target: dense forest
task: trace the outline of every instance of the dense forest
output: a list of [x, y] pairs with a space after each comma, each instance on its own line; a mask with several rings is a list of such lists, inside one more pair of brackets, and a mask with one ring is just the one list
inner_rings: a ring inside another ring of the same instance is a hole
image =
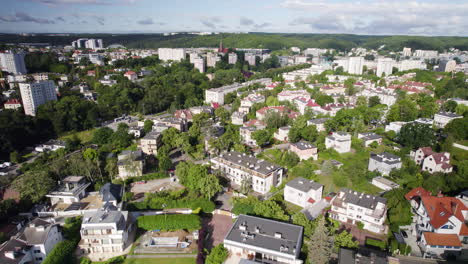
[[160, 34], [71, 34], [68, 36], [51, 36], [44, 34], [39, 34], [32, 36], [22, 36], [14, 34], [0, 34], [0, 43], [48, 43], [54, 45], [70, 45], [72, 41], [78, 38], [102, 38], [106, 46], [113, 44], [121, 44], [129, 48], [148, 48], [171, 47], [214, 47], [218, 46], [221, 40], [226, 47], [249, 48], [264, 48], [274, 50], [278, 50], [295, 46], [302, 48], [316, 47], [317, 48], [332, 48], [340, 50], [347, 50], [359, 46], [376, 49], [383, 46], [383, 49], [393, 51], [400, 50], [404, 47], [409, 47], [415, 49], [425, 49], [442, 50], [453, 47], [463, 50], [468, 50], [468, 37], [434, 37], [412, 36], [371, 36], [344, 34], [293, 34], [271, 33], [245, 33], [241, 34], [225, 33], [216, 35], [201, 36], [189, 34], [181, 34], [170, 36], [165, 36]]

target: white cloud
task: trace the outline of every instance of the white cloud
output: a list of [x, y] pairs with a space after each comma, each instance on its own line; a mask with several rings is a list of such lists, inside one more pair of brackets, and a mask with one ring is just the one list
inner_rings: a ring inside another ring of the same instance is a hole
[[55, 24], [55, 21], [49, 19], [34, 17], [26, 13], [17, 11], [13, 15], [1, 16], [0, 17], [0, 21], [7, 22], [28, 22], [40, 24]]

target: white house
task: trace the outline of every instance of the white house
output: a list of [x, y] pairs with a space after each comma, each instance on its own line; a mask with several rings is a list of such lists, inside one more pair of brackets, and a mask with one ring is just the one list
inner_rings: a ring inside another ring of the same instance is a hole
[[127, 150], [119, 154], [117, 163], [119, 175], [120, 178], [125, 179], [131, 177], [142, 176], [145, 163], [142, 151], [140, 150], [135, 151]]
[[264, 96], [260, 94], [254, 93], [255, 94], [251, 94], [241, 100], [241, 104], [239, 105], [242, 107], [246, 107], [250, 108], [251, 107], [255, 104], [257, 103], [261, 103], [265, 102], [265, 96]]
[[258, 159], [252, 155], [248, 155], [244, 153], [234, 152], [227, 152], [211, 159], [212, 168], [218, 170], [225, 174], [232, 184], [240, 186], [243, 184], [249, 184], [254, 192], [257, 192], [261, 194], [265, 194], [269, 192], [272, 187], [281, 185], [283, 177], [283, 168], [271, 163]]
[[387, 125], [385, 127], [385, 132], [391, 131], [391, 130], [395, 132], [395, 133], [399, 133], [402, 127], [408, 123], [409, 122], [398, 121], [394, 121], [396, 122], [391, 122]]
[[438, 256], [444, 255], [447, 256], [451, 255], [457, 257], [462, 249], [462, 244], [459, 239], [457, 235], [453, 234], [440, 234], [429, 232], [424, 232], [419, 243], [420, 247], [424, 253], [424, 255], [429, 257], [434, 254]]
[[375, 186], [385, 191], [388, 191], [397, 188], [399, 188], [399, 185], [396, 183], [381, 176], [379, 176], [374, 178], [373, 178], [371, 183]]
[[366, 132], [362, 133], [358, 133], [358, 139], [361, 139], [363, 142], [365, 147], [370, 147], [368, 146], [374, 142], [377, 142], [378, 145], [382, 144], [383, 138], [383, 137], [372, 132]]
[[128, 71], [124, 74], [124, 78], [125, 76], [128, 80], [133, 81], [138, 79], [138, 77], [136, 73], [132, 71]]
[[450, 153], [446, 152], [437, 153], [432, 151], [432, 147], [423, 147], [411, 152], [410, 155], [411, 159], [415, 161], [417, 164], [422, 166], [422, 170], [431, 173], [439, 172], [448, 173], [452, 172], [452, 166], [450, 163]]
[[259, 130], [255, 127], [240, 127], [239, 129], [242, 142], [243, 143], [250, 146], [258, 146], [257, 142], [253, 139], [252, 135], [255, 131]]
[[75, 202], [79, 202], [80, 200], [86, 196], [86, 188], [91, 184], [86, 181], [85, 177], [81, 176], [68, 176], [60, 182], [59, 186], [48, 194], [45, 196], [51, 199], [50, 200], [52, 205], [59, 204], [57, 203], [71, 204]]
[[295, 204], [304, 208], [310, 205], [314, 204], [322, 199], [323, 188], [324, 186], [311, 180], [306, 179], [301, 177], [297, 177], [286, 184], [284, 191], [284, 200], [291, 203]]
[[363, 228], [374, 233], [387, 233], [388, 227], [385, 223], [387, 212], [386, 199], [378, 196], [362, 193], [345, 188], [342, 188], [333, 201], [330, 216], [331, 218], [339, 221], [345, 223], [357, 224], [359, 222], [363, 224]]
[[345, 153], [350, 151], [351, 149], [351, 136], [349, 133], [343, 132], [333, 132], [332, 134], [326, 137], [325, 142], [326, 148], [332, 148], [336, 150], [337, 152], [341, 153]]
[[282, 127], [278, 128], [277, 132], [274, 133], [273, 137], [278, 140], [281, 141], [285, 142], [289, 141], [289, 132], [291, 128], [292, 127], [286, 126], [284, 127]]
[[278, 101], [288, 101], [292, 103], [295, 98], [301, 97], [306, 99], [310, 99], [310, 93], [305, 90], [286, 90], [281, 92], [277, 95]]
[[301, 141], [295, 143], [291, 143], [290, 146], [289, 150], [297, 154], [300, 159], [303, 160], [307, 160], [311, 158], [312, 158], [317, 161], [318, 157], [318, 148], [312, 144], [306, 141], [301, 140]]
[[36, 218], [29, 223], [21, 232], [0, 246], [0, 263], [8, 264], [12, 263], [17, 264], [38, 264], [43, 262], [48, 254], [52, 251], [56, 244], [62, 241], [63, 238], [58, 224], [44, 220], [45, 219]]
[[246, 113], [238, 112], [233, 112], [231, 116], [231, 123], [235, 125], [243, 125], [243, 124], [246, 120]]
[[315, 125], [318, 132], [324, 131], [326, 130], [325, 126], [325, 122], [330, 119], [328, 118], [317, 118], [309, 120], [307, 122], [308, 127], [310, 125]]
[[86, 213], [84, 214], [80, 232], [81, 236], [81, 240], [78, 246], [85, 255], [96, 255], [104, 258], [108, 258], [122, 254], [125, 249], [131, 242], [129, 239], [129, 233], [132, 229], [132, 225], [127, 211], [98, 210], [100, 211]]
[[368, 170], [371, 171], [377, 171], [381, 173], [383, 175], [389, 175], [392, 170], [395, 169], [400, 169], [402, 165], [401, 158], [397, 156], [387, 152], [384, 152], [379, 154], [373, 153], [370, 154], [370, 157], [368, 166]]
[[435, 114], [434, 117], [434, 122], [435, 126], [439, 128], [443, 128], [451, 121], [455, 119], [462, 118], [464, 117], [450, 112], [445, 112], [441, 111], [441, 112]]
[[231, 255], [238, 255], [242, 259], [250, 259], [258, 263], [274, 263], [299, 264], [303, 263], [299, 257], [302, 245], [303, 233], [303, 227], [273, 220], [244, 215], [240, 215], [227, 234], [224, 240], [224, 247], [229, 251]]
[[162, 136], [160, 132], [152, 131], [146, 135], [140, 140], [140, 144], [139, 144], [142, 151], [144, 153], [147, 155], [156, 155], [159, 147], [163, 144], [161, 140]]

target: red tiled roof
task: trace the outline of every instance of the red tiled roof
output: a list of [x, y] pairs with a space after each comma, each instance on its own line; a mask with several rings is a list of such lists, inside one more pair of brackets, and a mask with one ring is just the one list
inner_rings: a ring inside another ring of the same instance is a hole
[[219, 108], [220, 104], [219, 106], [219, 103], [213, 102], [212, 105], [213, 108], [215, 109]]
[[309, 201], [307, 202], [312, 204], [316, 202], [314, 199], [310, 198], [307, 200]]
[[418, 196], [430, 196], [431, 194], [432, 193], [428, 191], [421, 187], [418, 187], [413, 189], [405, 195], [405, 197], [408, 201], [412, 199], [413, 197]]
[[253, 120], [250, 120], [244, 123], [244, 126], [247, 127], [251, 127], [259, 125], [262, 126], [266, 126], [266, 123], [262, 121], [255, 119], [251, 119]]
[[447, 163], [451, 160], [447, 158], [445, 154], [445, 152], [441, 152], [443, 153], [433, 153], [432, 156], [434, 160], [437, 163], [435, 164]]
[[184, 114], [185, 116], [184, 118], [188, 119], [192, 119], [193, 117], [191, 111], [186, 109], [181, 109], [183, 110], [176, 110], [174, 113], [174, 117], [177, 118], [182, 118]]
[[423, 147], [421, 148], [420, 148], [424, 155], [427, 156], [431, 155], [433, 152], [431, 147]]
[[464, 224], [462, 224], [459, 234], [460, 235], [464, 236], [468, 236], [468, 226]]
[[17, 99], [12, 99], [8, 100], [5, 104], [16, 104], [14, 105], [18, 104], [21, 104], [21, 102]]
[[457, 235], [453, 234], [441, 234], [429, 232], [424, 232], [423, 235], [425, 238], [426, 243], [429, 245], [434, 245], [449, 246], [460, 247], [462, 246], [460, 240]]
[[135, 75], [136, 73], [132, 71], [128, 71], [124, 74], [127, 75]]
[[457, 218], [462, 222], [466, 221], [465, 220], [462, 211], [468, 209], [461, 201], [456, 198], [452, 197], [423, 196], [421, 198], [427, 213], [430, 219], [430, 222], [433, 227], [437, 229], [446, 223], [451, 216], [455, 216]]

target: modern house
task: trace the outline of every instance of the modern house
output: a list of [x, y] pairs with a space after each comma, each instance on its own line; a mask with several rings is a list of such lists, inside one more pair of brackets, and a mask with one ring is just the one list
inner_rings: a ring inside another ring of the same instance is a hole
[[307, 121], [307, 125], [315, 125], [318, 132], [324, 131], [326, 130], [325, 126], [325, 122], [330, 119], [328, 118], [315, 118], [317, 119], [312, 119]]
[[246, 120], [246, 113], [235, 111], [237, 112], [233, 112], [231, 116], [231, 123], [235, 125], [243, 125], [243, 124]]
[[363, 142], [365, 147], [370, 147], [368, 146], [374, 142], [375, 142], [379, 145], [382, 144], [383, 138], [383, 137], [372, 132], [367, 132], [363, 133], [358, 133], [358, 139], [361, 139]]
[[145, 161], [143, 156], [143, 152], [140, 150], [133, 151], [129, 150], [125, 150], [120, 154], [118, 155], [118, 159], [117, 163], [119, 175], [120, 178], [125, 179], [129, 177], [133, 177], [142, 176], [145, 164]]
[[100, 210], [100, 211], [84, 214], [80, 232], [81, 236], [81, 240], [78, 245], [84, 254], [97, 254], [105, 258], [109, 258], [114, 256], [121, 255], [130, 242], [128, 239], [129, 237], [129, 233], [133, 228], [127, 211], [118, 211]]
[[244, 259], [250, 260], [256, 263], [273, 263], [300, 264], [304, 263], [299, 258], [302, 245], [303, 231], [303, 227], [282, 222], [252, 216], [240, 215], [229, 231], [224, 240], [224, 247], [233, 255], [237, 255]]
[[147, 155], [156, 155], [159, 147], [163, 144], [162, 143], [161, 139], [162, 137], [161, 133], [156, 132], [152, 131], [143, 137], [140, 141], [140, 147], [143, 153]]
[[247, 183], [251, 186], [253, 191], [262, 194], [268, 193], [272, 187], [281, 185], [283, 177], [283, 168], [276, 165], [257, 158], [252, 155], [248, 155], [244, 153], [234, 152], [227, 152], [211, 159], [213, 169], [219, 170], [227, 176], [231, 183], [240, 186]]
[[314, 145], [306, 141], [302, 140], [300, 141], [295, 143], [291, 143], [290, 146], [289, 150], [297, 154], [300, 159], [303, 160], [307, 160], [311, 158], [315, 160], [319, 159], [318, 158], [318, 148]]
[[350, 151], [351, 149], [351, 136], [349, 133], [343, 132], [333, 132], [332, 134], [326, 137], [325, 141], [326, 149], [331, 148], [335, 149], [338, 153], [345, 153]]
[[112, 204], [113, 206], [117, 206], [118, 204], [122, 199], [124, 191], [124, 189], [122, 185], [110, 183], [105, 183], [101, 188], [99, 192], [99, 194], [104, 205], [108, 204]]
[[387, 203], [386, 199], [381, 197], [363, 193], [351, 190], [352, 189], [342, 188], [332, 203], [332, 209], [331, 207], [330, 217], [343, 223], [353, 224], [362, 223], [364, 229], [376, 233], [382, 234], [387, 233], [388, 227], [385, 223], [387, 212]]
[[401, 158], [397, 156], [387, 152], [383, 152], [379, 154], [373, 153], [370, 154], [368, 169], [370, 171], [377, 171], [381, 173], [383, 175], [389, 175], [390, 173], [393, 169], [400, 169], [402, 165]]
[[440, 256], [451, 256], [449, 255], [455, 256], [459, 255], [462, 249], [462, 244], [460, 241], [458, 236], [454, 234], [439, 234], [431, 232], [423, 232], [419, 245], [425, 256], [435, 255]]
[[38, 218], [36, 218], [29, 223], [22, 231], [0, 246], [0, 263], [5, 264], [38, 264], [43, 262], [48, 254], [52, 251], [55, 245], [63, 240], [61, 231], [59, 224], [51, 222]]
[[252, 135], [255, 131], [259, 130], [255, 127], [240, 127], [239, 129], [242, 142], [247, 145], [255, 147], [258, 146], [257, 141], [253, 139]]
[[52, 205], [59, 204], [57, 203], [71, 204], [75, 202], [79, 202], [80, 200], [86, 196], [86, 188], [92, 184], [86, 181], [85, 177], [81, 176], [68, 176], [60, 182], [58, 187], [45, 196], [51, 199], [50, 200]]
[[286, 184], [284, 191], [284, 200], [286, 201], [302, 207], [306, 207], [310, 205], [314, 204], [322, 199], [323, 185], [313, 181], [301, 177], [297, 177]]
[[286, 126], [278, 128], [277, 132], [274, 133], [273, 137], [278, 140], [284, 142], [288, 142], [289, 140], [289, 132], [291, 128], [290, 126]]
[[388, 191], [397, 188], [399, 188], [399, 185], [396, 183], [381, 176], [380, 176], [373, 178], [371, 184], [385, 191]]
[[422, 170], [431, 173], [439, 172], [446, 173], [450, 173], [454, 167], [450, 163], [450, 153], [446, 152], [436, 153], [438, 152], [433, 152], [431, 147], [423, 147], [411, 152], [410, 156], [417, 164], [422, 166]]
[[455, 119], [462, 118], [464, 117], [460, 115], [455, 114], [457, 113], [445, 112], [442, 111], [437, 113], [434, 116], [434, 125], [438, 128], [443, 128], [451, 121]]

